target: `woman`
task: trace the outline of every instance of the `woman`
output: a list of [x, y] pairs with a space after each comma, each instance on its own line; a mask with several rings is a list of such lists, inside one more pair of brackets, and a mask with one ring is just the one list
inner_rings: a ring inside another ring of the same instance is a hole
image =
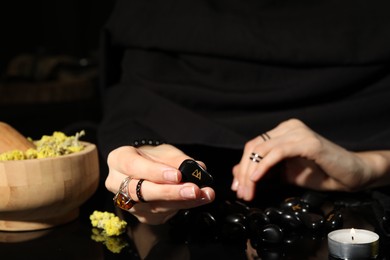
[[[386, 12], [389, 5], [385, 0], [374, 4], [363, 1], [322, 1], [314, 3], [303, 1], [278, 1], [198, 0], [191, 1], [118, 1], [105, 28], [110, 49], [121, 63], [119, 77], [110, 82], [105, 95], [105, 113], [99, 132], [99, 145], [104, 156], [108, 158], [109, 174], [106, 180], [106, 187], [117, 196], [116, 201], [135, 216], [142, 222], [153, 224], [165, 223], [180, 209], [197, 207], [211, 202], [230, 186], [239, 199], [253, 201], [260, 184], [270, 175], [274, 174], [284, 178], [288, 183], [311, 189], [335, 191], [355, 191], [389, 185], [390, 181], [390, 87], [390, 74], [388, 69], [390, 62], [390, 20]], [[212, 187], [201, 187], [189, 182], [181, 183], [182, 173], [178, 170], [181, 163], [188, 158], [196, 159], [202, 168], [207, 168], [217, 179]], [[127, 195], [131, 196], [131, 201], [123, 201]]]

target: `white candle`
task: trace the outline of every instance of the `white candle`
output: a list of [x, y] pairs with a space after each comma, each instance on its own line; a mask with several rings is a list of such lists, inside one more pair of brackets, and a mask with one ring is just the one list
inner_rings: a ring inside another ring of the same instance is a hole
[[376, 258], [378, 254], [379, 248], [379, 235], [374, 232], [368, 230], [360, 229], [355, 229], [342, 229], [333, 231], [328, 234], [328, 240], [329, 254], [334, 257], [342, 259], [353, 259]]

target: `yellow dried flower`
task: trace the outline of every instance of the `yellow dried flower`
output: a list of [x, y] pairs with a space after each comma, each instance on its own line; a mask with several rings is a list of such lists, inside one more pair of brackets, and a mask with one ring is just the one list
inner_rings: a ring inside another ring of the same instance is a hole
[[122, 220], [114, 214], [109, 212], [103, 212], [95, 210], [90, 216], [91, 223], [93, 227], [97, 227], [98, 228], [103, 229], [106, 235], [111, 236], [118, 236], [125, 232], [127, 224], [126, 221]]
[[[36, 147], [35, 149], [31, 148], [24, 152], [17, 150], [5, 152], [0, 154], [0, 161], [18, 160], [31, 159], [36, 159], [54, 157], [73, 153], [78, 152], [84, 149], [84, 146], [79, 140], [81, 136], [85, 135], [85, 131], [82, 131], [73, 136], [66, 136], [63, 132], [55, 131], [51, 136], [47, 135], [42, 136], [40, 140], [32, 141]], [[31, 137], [27, 139], [31, 141]]]
[[24, 160], [25, 157], [24, 156], [23, 152], [19, 150], [11, 150], [13, 151], [5, 152], [0, 154], [0, 161], [18, 160]]
[[122, 220], [113, 213], [107, 212], [108, 211], [103, 212], [96, 210], [90, 215], [90, 220], [93, 227], [92, 229], [92, 233], [91, 237], [94, 241], [103, 243], [108, 249], [114, 253], [119, 253], [124, 247], [128, 246], [127, 242], [119, 236], [124, 233], [127, 225], [126, 221]]

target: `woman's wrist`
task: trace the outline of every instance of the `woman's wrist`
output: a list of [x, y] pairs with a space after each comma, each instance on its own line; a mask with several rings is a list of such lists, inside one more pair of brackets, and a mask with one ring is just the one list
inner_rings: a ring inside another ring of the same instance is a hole
[[368, 182], [368, 187], [378, 187], [383, 186], [390, 185], [390, 151], [371, 151], [367, 152], [360, 152], [356, 154], [359, 156], [364, 163], [366, 168], [364, 173], [371, 178]]

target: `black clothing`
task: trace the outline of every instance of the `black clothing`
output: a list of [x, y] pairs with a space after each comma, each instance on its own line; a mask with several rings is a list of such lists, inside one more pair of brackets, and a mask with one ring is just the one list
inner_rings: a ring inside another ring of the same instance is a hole
[[[115, 50], [119, 57], [121, 71], [118, 78], [107, 88], [104, 119], [99, 130], [99, 144], [104, 155], [118, 146], [131, 144], [134, 140], [143, 138], [162, 139], [175, 145], [192, 144], [235, 149], [242, 149], [246, 141], [274, 127], [282, 121], [291, 118], [299, 118], [315, 131], [334, 142], [352, 150], [390, 149], [390, 30], [389, 1], [346, 0], [306, 1], [212, 0], [163, 1], [151, 0], [145, 1], [119, 0], [104, 30], [109, 40], [106, 51]], [[118, 64], [106, 64], [107, 69], [118, 68]]]

